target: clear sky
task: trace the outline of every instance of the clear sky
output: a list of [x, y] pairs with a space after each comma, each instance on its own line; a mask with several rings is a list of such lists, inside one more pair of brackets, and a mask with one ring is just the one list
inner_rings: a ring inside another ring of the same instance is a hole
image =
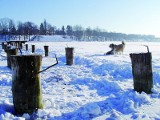
[[15, 22], [20, 21], [24, 22], [29, 21], [33, 22], [38, 25], [46, 19], [46, 21], [55, 26], [60, 27], [63, 25], [80, 25], [86, 28], [87, 27], [95, 28], [98, 27], [106, 30], [109, 32], [120, 32], [124, 33], [143, 34], [152, 34], [160, 38], [160, 0], [0, 0], [0, 18], [5, 18], [5, 17], [13, 19]]

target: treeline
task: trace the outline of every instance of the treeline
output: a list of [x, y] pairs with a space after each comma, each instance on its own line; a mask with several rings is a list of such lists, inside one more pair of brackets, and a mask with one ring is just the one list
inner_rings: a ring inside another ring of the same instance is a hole
[[52, 25], [45, 20], [39, 25], [39, 26], [34, 23], [29, 21], [24, 23], [20, 22], [15, 23], [12, 19], [6, 18], [1, 18], [0, 21], [0, 35], [1, 39], [3, 38], [4, 40], [17, 39], [21, 39], [22, 35], [24, 40], [29, 39], [27, 40], [32, 40], [30, 36], [45, 35], [63, 35], [65, 38], [65, 34], [66, 35], [70, 36], [71, 39], [73, 39], [81, 41], [97, 41], [116, 40], [145, 40], [147, 41], [156, 39], [154, 35], [148, 35], [130, 34], [118, 33], [112, 32], [108, 32], [99, 28], [91, 29], [90, 27], [86, 28], [84, 28], [80, 25], [70, 26], [72, 25], [62, 26], [61, 28], [57, 28], [57, 27]]

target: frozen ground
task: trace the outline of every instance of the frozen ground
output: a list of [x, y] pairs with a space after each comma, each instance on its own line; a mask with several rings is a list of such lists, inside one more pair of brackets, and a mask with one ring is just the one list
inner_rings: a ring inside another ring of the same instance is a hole
[[[0, 120], [11, 120], [9, 119], [17, 120], [31, 120], [35, 119], [52, 120], [131, 120], [129, 119], [160, 120], [160, 51], [160, 43], [156, 42], [126, 42], [126, 46], [123, 55], [111, 55], [107, 56], [103, 54], [111, 49], [107, 46], [112, 42], [29, 42], [29, 52], [25, 52], [23, 49], [23, 54], [30, 54], [32, 44], [35, 44], [36, 48], [36, 53], [43, 55], [42, 65], [42, 69], [55, 63], [54, 55], [56, 54], [59, 60], [59, 64], [50, 69], [45, 72], [41, 73], [42, 89], [44, 108], [43, 110], [38, 110], [38, 112], [31, 115], [25, 114], [22, 116], [14, 116], [14, 111], [12, 99], [11, 84], [12, 86], [12, 71], [6, 67], [7, 63], [4, 51], [0, 49], [0, 95]], [[154, 77], [154, 88], [152, 89], [153, 93], [149, 95], [144, 93], [140, 94], [133, 90], [133, 81], [131, 67], [131, 61], [128, 53], [134, 53], [145, 52], [148, 50], [142, 45], [148, 45], [150, 50], [152, 53], [153, 77]], [[75, 64], [71, 66], [65, 65], [65, 47], [75, 47], [74, 58]], [[44, 57], [43, 45], [49, 45], [49, 57]], [[113, 42], [119, 44], [121, 42]]]

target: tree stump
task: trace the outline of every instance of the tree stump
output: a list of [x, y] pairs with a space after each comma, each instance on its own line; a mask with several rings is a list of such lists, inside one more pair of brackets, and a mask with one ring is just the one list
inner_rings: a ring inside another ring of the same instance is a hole
[[151, 53], [148, 52], [148, 53], [132, 54], [130, 54], [132, 65], [132, 71], [134, 83], [134, 90], [141, 93], [143, 91], [148, 94], [151, 93], [151, 89], [153, 88], [153, 81], [152, 66], [152, 57]]
[[4, 49], [4, 47], [5, 43], [3, 41], [2, 43], [2, 49]]
[[32, 53], [35, 53], [35, 45], [32, 45]]
[[28, 44], [24, 45], [26, 46], [26, 51], [28, 51]]
[[42, 60], [42, 56], [40, 55], [18, 55], [16, 56], [11, 56], [13, 70], [12, 79], [12, 88], [13, 102], [16, 115], [17, 114], [29, 113], [30, 114], [38, 109], [43, 109], [42, 97], [41, 84], [40, 78], [40, 74], [36, 74], [40, 71]]
[[11, 67], [11, 55], [18, 55], [18, 49], [6, 49], [5, 51], [7, 55], [7, 65], [10, 69]]
[[3, 47], [4, 50], [8, 49], [7, 48], [7, 44], [4, 44]]
[[45, 56], [48, 56], [49, 48], [48, 50], [49, 46], [44, 46], [45, 54]]
[[22, 42], [19, 42], [18, 45], [21, 50], [23, 47], [23, 46]]
[[68, 48], [65, 48], [66, 56], [66, 65], [73, 65], [73, 64], [74, 60], [73, 62], [74, 54], [74, 48], [70, 47], [66, 47]]

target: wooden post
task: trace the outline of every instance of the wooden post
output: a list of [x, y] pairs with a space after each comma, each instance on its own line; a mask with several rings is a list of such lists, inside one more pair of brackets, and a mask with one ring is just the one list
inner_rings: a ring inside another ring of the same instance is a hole
[[28, 44], [26, 44], [26, 51], [28, 51]]
[[5, 51], [7, 55], [7, 65], [10, 69], [11, 67], [11, 55], [18, 55], [18, 49], [6, 49]]
[[32, 53], [35, 53], [35, 45], [32, 45]]
[[48, 55], [49, 49], [48, 51], [49, 46], [44, 46], [45, 54], [45, 56], [49, 56]]
[[2, 43], [2, 49], [4, 49], [4, 47], [5, 43], [3, 41]]
[[16, 40], [15, 45], [18, 49], [19, 46], [17, 41]]
[[72, 65], [73, 63], [74, 53], [73, 55], [74, 50], [75, 49], [71, 47], [67, 47], [66, 49], [65, 47], [66, 55], [66, 65]]
[[152, 56], [150, 52], [146, 53], [134, 54], [130, 54], [132, 65], [132, 71], [134, 83], [134, 90], [136, 90], [136, 91], [141, 93], [143, 91], [148, 94], [151, 93], [151, 89], [153, 88], [153, 81], [152, 66]]
[[22, 42], [20, 40], [18, 43], [19, 48], [22, 49], [23, 47]]
[[7, 44], [4, 44], [3, 46], [4, 52], [7, 48]]
[[17, 114], [29, 113], [30, 114], [38, 109], [43, 109], [42, 96], [41, 83], [40, 78], [40, 74], [37, 74], [40, 70], [42, 62], [42, 56], [40, 55], [18, 55], [16, 56], [11, 56], [13, 72], [12, 77], [12, 88], [13, 102], [16, 115]]

